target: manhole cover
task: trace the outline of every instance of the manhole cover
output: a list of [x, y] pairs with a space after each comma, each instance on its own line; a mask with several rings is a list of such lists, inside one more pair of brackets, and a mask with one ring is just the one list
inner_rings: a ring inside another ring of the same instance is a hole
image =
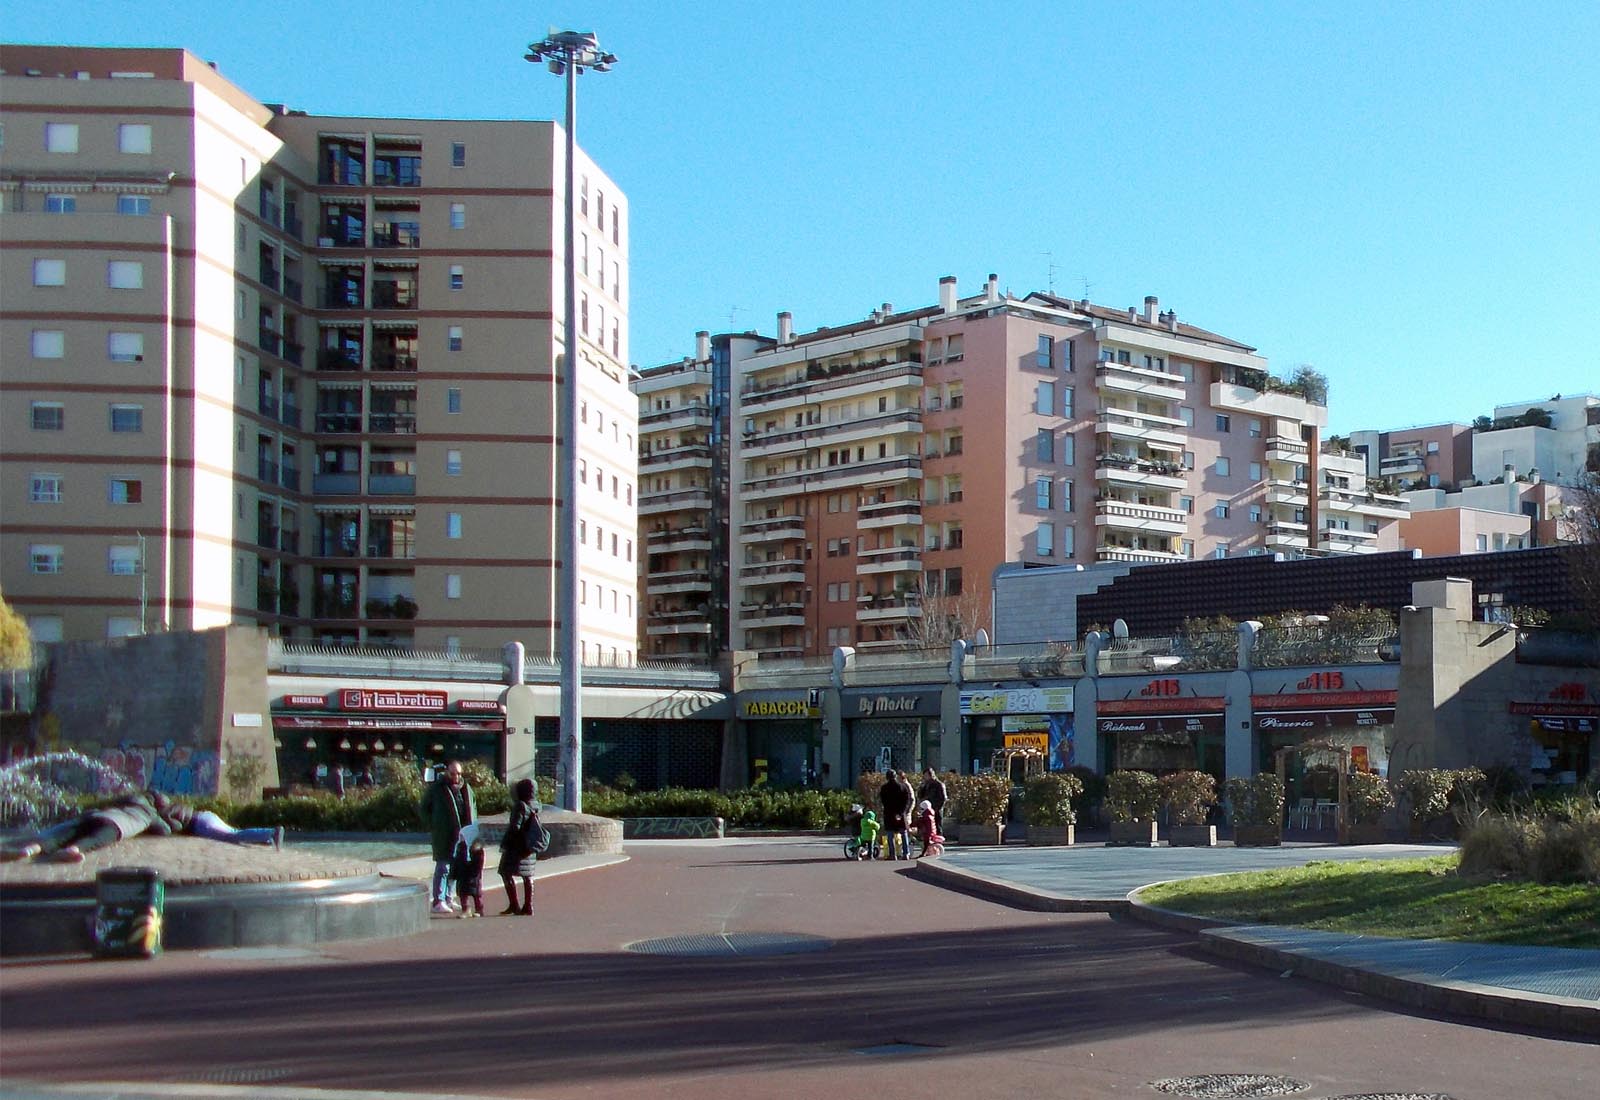
[[829, 949], [834, 941], [821, 937], [799, 934], [734, 932], [667, 937], [635, 942], [626, 946], [626, 950], [636, 953], [659, 955], [707, 957], [748, 956], [765, 956], [814, 952]]
[[1309, 1087], [1306, 1083], [1285, 1077], [1259, 1074], [1236, 1074], [1206, 1074], [1164, 1079], [1152, 1082], [1150, 1086], [1159, 1092], [1208, 1100], [1225, 1100], [1229, 1098], [1247, 1098], [1292, 1095]]

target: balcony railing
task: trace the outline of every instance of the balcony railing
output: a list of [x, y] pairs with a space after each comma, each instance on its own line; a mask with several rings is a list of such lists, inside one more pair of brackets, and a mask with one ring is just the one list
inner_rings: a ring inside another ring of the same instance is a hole
[[372, 290], [372, 308], [387, 310], [414, 310], [418, 308], [417, 295], [415, 286], [410, 284], [386, 283], [374, 283]]
[[279, 477], [279, 466], [275, 461], [262, 457], [258, 457], [258, 479], [269, 484], [276, 484]]
[[398, 372], [415, 372], [418, 368], [418, 360], [416, 355], [411, 353], [387, 352], [375, 350], [372, 357], [372, 370]]
[[360, 283], [351, 284], [339, 283], [325, 286], [319, 301], [320, 308], [331, 309], [361, 309], [363, 289]]
[[372, 247], [376, 249], [420, 249], [420, 230], [416, 227], [395, 226], [387, 228], [375, 227], [372, 236]]
[[330, 371], [355, 371], [361, 368], [360, 352], [341, 348], [324, 347], [319, 349], [317, 362], [319, 370]]
[[298, 529], [280, 529], [279, 536], [279, 549], [285, 553], [299, 554], [300, 540]]
[[337, 434], [356, 434], [361, 432], [362, 415], [358, 410], [354, 412], [319, 412], [316, 417], [316, 431], [320, 433]]
[[258, 329], [258, 347], [274, 355], [278, 354], [281, 342], [281, 335], [265, 326]]
[[357, 495], [360, 491], [360, 475], [355, 473], [324, 473], [313, 475], [312, 482], [313, 493], [321, 495]]
[[279, 482], [281, 486], [292, 491], [298, 492], [300, 488], [300, 475], [297, 466], [284, 465], [281, 469]]
[[273, 418], [277, 417], [279, 408], [277, 399], [274, 394], [258, 393], [258, 411], [262, 414]]
[[295, 302], [302, 302], [304, 293], [303, 283], [299, 280], [285, 275], [283, 282], [283, 296]]
[[259, 281], [270, 289], [276, 290], [280, 286], [281, 269], [264, 261], [260, 264]]
[[373, 495], [398, 496], [415, 496], [416, 476], [411, 474], [370, 474], [368, 478], [368, 494]]
[[368, 431], [375, 434], [416, 434], [416, 415], [412, 413], [384, 412], [372, 412], [369, 417]]

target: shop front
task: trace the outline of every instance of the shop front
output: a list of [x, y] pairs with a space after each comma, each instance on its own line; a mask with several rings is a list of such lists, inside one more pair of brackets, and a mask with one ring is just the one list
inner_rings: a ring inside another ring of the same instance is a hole
[[917, 771], [938, 756], [942, 691], [938, 688], [903, 690], [865, 689], [846, 690], [841, 695], [846, 767], [851, 773], [846, 779], [851, 786], [861, 773], [892, 769]]
[[966, 691], [960, 692], [959, 705], [962, 722], [962, 761], [970, 761], [973, 772], [989, 767], [996, 751], [1005, 748], [1034, 748], [1045, 754], [1050, 770], [1061, 770], [1078, 764], [1074, 724], [1073, 686], [1035, 687]]
[[321, 694], [284, 694], [272, 703], [272, 723], [278, 747], [279, 772], [284, 785], [308, 785], [335, 789], [372, 782], [381, 760], [411, 757], [421, 765], [454, 759], [480, 761], [496, 774], [504, 774], [504, 710], [498, 699], [451, 699], [449, 691], [428, 689], [343, 687]]
[[825, 781], [822, 741], [821, 689], [769, 690], [741, 692], [736, 701], [736, 713], [744, 725], [749, 769], [748, 781], [751, 786], [800, 787], [820, 785]]
[[1291, 803], [1304, 798], [1331, 800], [1338, 797], [1338, 772], [1342, 768], [1387, 776], [1394, 731], [1397, 691], [1379, 689], [1251, 696], [1258, 771], [1276, 771], [1280, 751], [1285, 754], [1286, 797]]
[[1596, 736], [1600, 726], [1600, 704], [1550, 700], [1510, 701], [1507, 708], [1519, 724], [1525, 722], [1530, 739], [1530, 756], [1526, 763], [1533, 786], [1574, 784], [1596, 766]]
[[1139, 769], [1159, 775], [1177, 771], [1197, 770], [1212, 774], [1220, 784], [1225, 774], [1225, 700], [1221, 697], [1194, 696], [1174, 698], [1143, 698], [1100, 701], [1096, 710], [1097, 733], [1108, 771]]

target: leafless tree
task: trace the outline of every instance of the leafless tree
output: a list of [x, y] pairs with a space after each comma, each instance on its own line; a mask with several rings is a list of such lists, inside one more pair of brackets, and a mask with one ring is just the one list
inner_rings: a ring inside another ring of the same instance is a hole
[[967, 589], [953, 595], [936, 591], [930, 592], [924, 584], [912, 591], [912, 597], [920, 602], [922, 615], [908, 619], [905, 630], [907, 648], [944, 649], [957, 639], [972, 639], [979, 628], [985, 625], [986, 606], [979, 593]]
[[1581, 614], [1590, 628], [1600, 630], [1600, 471], [1587, 471], [1579, 480], [1576, 486], [1566, 490], [1567, 505], [1561, 518], [1560, 540], [1572, 542], [1568, 560], [1569, 575]]

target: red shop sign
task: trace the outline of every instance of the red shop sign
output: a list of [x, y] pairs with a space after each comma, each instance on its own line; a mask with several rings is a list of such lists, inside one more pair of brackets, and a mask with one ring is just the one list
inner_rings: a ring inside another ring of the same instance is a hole
[[326, 697], [319, 695], [292, 694], [282, 697], [282, 705], [291, 708], [324, 708], [327, 704]]
[[340, 709], [348, 711], [376, 711], [410, 713], [442, 713], [447, 709], [448, 693], [443, 691], [400, 689], [369, 689], [347, 688], [339, 690]]

